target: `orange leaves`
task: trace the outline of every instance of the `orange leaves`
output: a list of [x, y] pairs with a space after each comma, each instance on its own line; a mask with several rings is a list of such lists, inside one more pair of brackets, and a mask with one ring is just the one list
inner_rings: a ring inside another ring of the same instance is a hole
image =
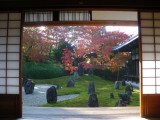
[[29, 28], [24, 28], [23, 33], [23, 48], [22, 46], [23, 57], [26, 61], [30, 61], [37, 62], [43, 61], [43, 62], [47, 60], [48, 55], [50, 51], [51, 45], [52, 47], [54, 43], [52, 39], [48, 37], [50, 36], [48, 35], [47, 37], [46, 31], [39, 29], [39, 27], [27, 27]]
[[120, 53], [115, 55], [108, 63], [108, 68], [112, 71], [117, 71], [121, 66], [122, 68], [123, 63], [124, 65], [125, 63], [131, 56], [131, 54], [127, 52], [122, 52]]
[[62, 63], [64, 66], [65, 70], [70, 71], [68, 72], [72, 73], [78, 68], [72, 65], [74, 60], [72, 51], [67, 49], [68, 48], [64, 48], [63, 50], [62, 57], [61, 56]]
[[[121, 53], [117, 55], [113, 55], [112, 48], [117, 45], [123, 42], [130, 37], [124, 33], [118, 31], [112, 32], [107, 32], [105, 28], [105, 26], [47, 26], [49, 27], [45, 27], [45, 30], [35, 27], [24, 28], [23, 41], [23, 48], [22, 46], [23, 56], [24, 56], [26, 60], [38, 62], [39, 61], [52, 60], [57, 62], [61, 62], [64, 66], [65, 69], [71, 73], [78, 68], [72, 64], [74, 63], [76, 65], [81, 62], [83, 63], [83, 67], [86, 69], [93, 67], [99, 69], [108, 68], [106, 69], [110, 69], [115, 72], [118, 68], [120, 66], [129, 58], [129, 54], [127, 53]], [[65, 46], [65, 49], [60, 49], [59, 59], [56, 59], [57, 56], [55, 54], [58, 47], [62, 42], [66, 42], [74, 49], [70, 50], [69, 51], [69, 47]], [[60, 55], [62, 52], [62, 56]]]

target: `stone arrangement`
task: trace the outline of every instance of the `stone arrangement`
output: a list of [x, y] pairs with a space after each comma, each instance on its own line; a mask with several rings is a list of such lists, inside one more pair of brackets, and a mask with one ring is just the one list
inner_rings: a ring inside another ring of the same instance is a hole
[[116, 103], [115, 105], [116, 107], [119, 106], [125, 106], [129, 104], [130, 102], [130, 96], [128, 94], [124, 93], [119, 93], [118, 95], [119, 99]]
[[26, 76], [24, 76], [22, 82], [22, 86], [26, 86], [24, 85], [26, 84], [28, 80]]
[[[131, 83], [127, 85], [126, 84], [124, 79], [122, 82], [121, 80], [122, 86], [126, 86], [125, 89], [124, 93], [119, 93], [118, 96], [119, 98], [115, 105], [116, 106], [127, 106], [130, 102], [130, 96], [132, 95], [133, 89], [133, 85], [132, 87]], [[115, 84], [114, 88], [115, 87], [116, 89], [118, 85], [116, 85], [118, 81], [115, 82]]]
[[93, 77], [93, 68], [89, 68], [88, 72], [88, 76]]
[[[115, 104], [116, 108], [118, 106], [127, 106], [130, 102], [130, 95], [132, 95], [133, 88], [134, 87], [130, 84], [126, 86], [125, 80], [121, 80], [123, 81], [115, 81], [114, 88], [116, 90], [118, 90], [120, 86], [120, 85], [125, 86], [125, 92], [123, 93], [118, 93], [118, 100]], [[95, 90], [95, 85], [93, 80], [92, 82], [93, 77], [92, 79], [93, 73], [93, 69], [90, 68], [88, 71], [88, 76], [90, 76], [91, 80], [88, 87], [88, 92], [89, 96], [88, 103], [88, 107], [98, 107], [99, 105], [97, 96]], [[52, 104], [57, 102], [57, 89], [63, 88], [62, 87], [62, 86], [58, 84], [55, 84], [55, 85], [47, 89], [46, 94], [47, 103]], [[68, 80], [66, 88], [67, 87], [74, 87], [75, 85], [75, 80], [79, 78], [80, 77], [78, 76], [83, 74], [83, 68], [82, 64], [79, 64], [79, 69], [76, 73], [76, 70], [73, 75], [74, 78], [70, 77]], [[26, 94], [31, 94], [33, 93], [35, 84], [30, 80], [29, 80], [25, 77], [23, 77], [23, 83], [24, 89]], [[110, 99], [114, 99], [114, 93], [112, 92], [110, 92]]]
[[76, 71], [75, 71], [73, 76], [75, 81], [76, 80], [79, 78], [78, 72]]
[[35, 82], [34, 84], [31, 80], [27, 80], [24, 86], [25, 93], [28, 94], [32, 94], [34, 90]]
[[95, 92], [95, 86], [93, 81], [90, 81], [88, 89], [88, 94], [94, 94]]
[[114, 95], [111, 91], [110, 95], [110, 99], [114, 99]]
[[122, 86], [126, 86], [125, 80], [122, 80]]
[[71, 79], [69, 79], [67, 83], [67, 87], [74, 87], [75, 84], [73, 80]]
[[55, 87], [53, 86], [49, 88], [48, 87], [46, 94], [47, 103], [52, 104], [52, 103], [56, 103], [57, 101], [57, 92]]
[[123, 103], [125, 102], [122, 101], [122, 99], [120, 99], [116, 102], [115, 107], [122, 107], [123, 105], [123, 107], [127, 105]]
[[125, 89], [125, 93], [129, 95], [132, 95], [133, 87], [131, 85], [127, 85]]
[[88, 107], [99, 107], [98, 99], [96, 94], [91, 94], [89, 97], [88, 103]]
[[114, 88], [115, 89], [119, 89], [119, 85], [120, 85], [119, 81], [115, 81]]
[[83, 76], [84, 72], [84, 69], [82, 64], [80, 63], [79, 62], [78, 69], [77, 71], [79, 76]]

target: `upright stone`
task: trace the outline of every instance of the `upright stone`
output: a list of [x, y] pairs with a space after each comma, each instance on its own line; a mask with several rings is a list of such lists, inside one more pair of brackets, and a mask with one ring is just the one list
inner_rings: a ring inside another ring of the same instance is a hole
[[95, 86], [93, 81], [90, 81], [88, 89], [88, 94], [94, 94], [95, 92]]
[[129, 104], [130, 102], [130, 96], [128, 94], [124, 93], [120, 93], [118, 94], [119, 100], [119, 106], [125, 106]]
[[115, 81], [114, 88], [115, 89], [119, 89], [119, 81]]
[[71, 79], [69, 79], [67, 83], [67, 87], [74, 87], [75, 84], [73, 80]]
[[75, 71], [74, 74], [74, 80], [77, 80], [79, 77], [78, 72]]
[[26, 84], [28, 80], [26, 76], [23, 77], [22, 86], [26, 86], [24, 85]]
[[89, 96], [88, 105], [90, 107], [98, 107], [99, 106], [98, 99], [96, 94], [92, 94]]
[[114, 99], [114, 95], [111, 91], [110, 95], [110, 99]]
[[127, 85], [125, 89], [125, 93], [129, 95], [132, 95], [132, 89], [133, 89], [131, 85]]
[[88, 72], [88, 76], [92, 77], [93, 75], [93, 68], [89, 68]]
[[79, 62], [78, 69], [77, 71], [79, 76], [83, 76], [84, 72], [83, 65], [80, 63]]
[[56, 103], [57, 101], [57, 92], [55, 87], [53, 86], [49, 88], [48, 87], [46, 95], [47, 103], [52, 104], [52, 103]]
[[24, 88], [26, 94], [32, 94], [34, 90], [35, 83], [34, 83], [30, 80], [28, 80], [25, 85]]
[[133, 93], [133, 87], [131, 83], [129, 84], [130, 86]]
[[115, 107], [119, 107], [126, 106], [126, 104], [122, 101], [124, 100], [120, 99], [116, 102]]
[[125, 80], [122, 80], [122, 86], [125, 86], [126, 85]]

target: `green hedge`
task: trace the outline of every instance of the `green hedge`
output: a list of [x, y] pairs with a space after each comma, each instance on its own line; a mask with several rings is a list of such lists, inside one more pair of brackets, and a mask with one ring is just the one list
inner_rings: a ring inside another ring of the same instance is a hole
[[[117, 80], [117, 75], [118, 73], [117, 72], [113, 72], [107, 69], [104, 70], [100, 69], [95, 69], [94, 71], [94, 75], [96, 75], [106, 80], [110, 80], [115, 81]], [[118, 79], [121, 80], [122, 80], [124, 75], [126, 74], [124, 70], [122, 69], [120, 69], [119, 74], [119, 75]]]
[[22, 64], [23, 76], [26, 76], [27, 78], [36, 79], [43, 79], [54, 78], [58, 77], [63, 76], [65, 75], [65, 71], [61, 65], [48, 63], [39, 63], [27, 62], [23, 62]]

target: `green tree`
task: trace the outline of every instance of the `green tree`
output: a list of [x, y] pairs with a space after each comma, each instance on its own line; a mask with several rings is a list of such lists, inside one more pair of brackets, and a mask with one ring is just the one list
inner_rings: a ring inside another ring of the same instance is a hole
[[61, 60], [63, 53], [63, 51], [66, 47], [69, 51], [70, 49], [73, 53], [73, 46], [71, 46], [71, 44], [66, 41], [62, 41], [64, 42], [59, 43], [58, 48], [57, 46], [54, 50], [54, 57], [55, 61], [60, 62], [61, 62]]

